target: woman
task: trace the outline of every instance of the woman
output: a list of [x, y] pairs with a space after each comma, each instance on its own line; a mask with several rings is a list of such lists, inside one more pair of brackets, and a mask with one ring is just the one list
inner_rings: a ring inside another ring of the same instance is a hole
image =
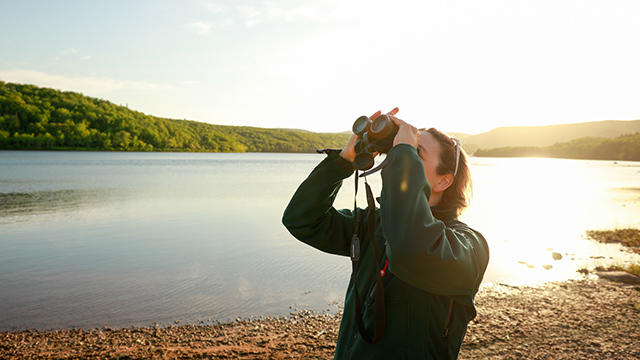
[[[456, 219], [468, 203], [467, 196], [471, 183], [467, 158], [459, 142], [434, 129], [418, 129], [396, 117], [397, 108], [387, 114], [400, 128], [387, 155], [388, 165], [381, 171], [382, 189], [379, 209], [337, 210], [331, 206], [342, 181], [353, 173], [355, 134], [341, 151], [333, 151], [316, 167], [295, 193], [283, 215], [283, 223], [295, 238], [325, 252], [352, 257], [354, 261], [354, 272], [346, 294], [344, 311], [334, 359], [456, 359], [469, 321], [475, 317], [474, 297], [481, 283], [489, 258], [488, 246], [482, 235]], [[355, 243], [359, 253], [354, 257], [349, 248]]]

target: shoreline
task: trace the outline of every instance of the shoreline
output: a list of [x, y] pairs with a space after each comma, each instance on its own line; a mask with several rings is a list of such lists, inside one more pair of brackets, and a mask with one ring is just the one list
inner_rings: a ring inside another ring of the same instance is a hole
[[[478, 315], [470, 324], [458, 359], [599, 359], [603, 358], [632, 359], [640, 357], [640, 278], [620, 271], [605, 271], [588, 274], [584, 279], [545, 283], [538, 286], [516, 286], [498, 284], [482, 288], [476, 298]], [[184, 359], [205, 357], [224, 359], [283, 359], [287, 358], [310, 359], [332, 359], [342, 314], [321, 314], [313, 311], [303, 310], [286, 317], [254, 318], [216, 325], [181, 325], [85, 330], [78, 329], [45, 331], [31, 330], [0, 332], [0, 354], [3, 359], [40, 358], [125, 358]]]

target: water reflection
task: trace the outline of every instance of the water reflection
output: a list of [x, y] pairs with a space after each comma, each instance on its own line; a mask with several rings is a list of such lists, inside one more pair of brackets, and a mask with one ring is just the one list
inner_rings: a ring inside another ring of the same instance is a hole
[[0, 224], [21, 221], [28, 221], [37, 215], [51, 214], [59, 212], [77, 211], [84, 209], [90, 209], [107, 202], [111, 198], [117, 195], [115, 189], [65, 189], [61, 190], [40, 191], [19, 193], [0, 193]]

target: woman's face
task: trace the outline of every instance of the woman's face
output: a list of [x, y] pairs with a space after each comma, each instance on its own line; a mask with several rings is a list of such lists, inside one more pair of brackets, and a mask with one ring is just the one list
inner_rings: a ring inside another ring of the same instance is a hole
[[436, 170], [439, 163], [440, 153], [440, 145], [437, 139], [429, 133], [425, 131], [420, 131], [420, 139], [418, 148], [418, 152], [423, 164], [426, 178], [430, 185], [432, 190], [429, 202], [430, 206], [435, 206], [439, 202], [441, 193], [446, 187], [442, 188], [444, 175], [439, 175]]

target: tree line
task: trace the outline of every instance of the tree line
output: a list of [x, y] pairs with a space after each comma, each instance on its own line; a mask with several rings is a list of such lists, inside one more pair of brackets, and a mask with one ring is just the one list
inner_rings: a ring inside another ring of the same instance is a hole
[[475, 152], [473, 156], [484, 157], [536, 157], [601, 160], [617, 160], [640, 161], [640, 133], [624, 135], [615, 138], [585, 137], [563, 143], [559, 143], [546, 147], [506, 147], [490, 149], [480, 149]]
[[[253, 127], [216, 125], [193, 121], [169, 119], [151, 116], [116, 105], [106, 100], [88, 97], [78, 93], [61, 91], [29, 85], [0, 82], [0, 149], [53, 150], [67, 149], [121, 151], [196, 151], [229, 152], [313, 152], [319, 148], [341, 148], [351, 135], [347, 133], [317, 133], [279, 129], [270, 129]], [[640, 132], [612, 139], [591, 137], [579, 139], [546, 147], [508, 147], [476, 150], [473, 155], [481, 157], [541, 157], [583, 159], [622, 160], [640, 161]]]
[[61, 91], [29, 85], [0, 82], [0, 149], [27, 149], [58, 150], [65, 149], [121, 151], [198, 151], [221, 152], [313, 152], [319, 148], [341, 148], [347, 141], [350, 135], [346, 133], [317, 133], [278, 129], [270, 129], [253, 127], [216, 125], [193, 121], [169, 119], [151, 116], [116, 105], [106, 100], [88, 97], [78, 93]]

